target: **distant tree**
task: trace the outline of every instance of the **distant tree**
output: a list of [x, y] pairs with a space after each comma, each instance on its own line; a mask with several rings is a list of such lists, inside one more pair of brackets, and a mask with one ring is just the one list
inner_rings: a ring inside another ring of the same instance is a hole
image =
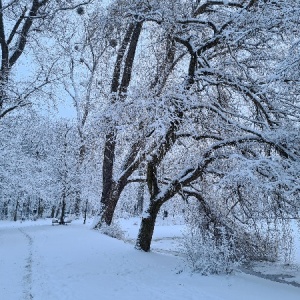
[[[102, 111], [101, 102], [105, 103], [102, 90], [105, 84], [102, 80], [105, 70], [104, 59], [107, 63], [109, 53], [111, 49], [109, 44], [110, 32], [108, 24], [109, 20], [105, 14], [105, 9], [99, 5], [99, 7], [95, 5], [93, 11], [80, 14], [66, 30], [69, 34], [55, 36], [58, 47], [63, 49], [59, 53], [60, 56], [62, 52], [69, 69], [61, 71], [69, 74], [61, 79], [64, 89], [71, 98], [73, 104], [76, 112], [75, 122], [80, 140], [78, 146], [78, 157], [77, 170], [79, 183], [75, 201], [75, 212], [78, 217], [81, 211], [81, 204], [85, 205], [86, 201], [82, 202], [83, 190], [86, 183], [84, 178], [85, 166], [89, 164], [88, 160], [91, 152], [100, 151], [94, 146], [98, 143], [99, 136], [93, 133], [92, 122], [93, 118]], [[94, 177], [98, 177], [96, 173]]]
[[[41, 199], [46, 200], [47, 188], [49, 181], [49, 175], [47, 171], [49, 166], [47, 162], [48, 155], [47, 150], [48, 125], [43, 119], [32, 113], [28, 114], [23, 111], [23, 114], [15, 116], [11, 115], [2, 120], [0, 135], [2, 141], [0, 149], [0, 172], [1, 180], [0, 205], [5, 204], [7, 213], [12, 210], [8, 207], [15, 207], [16, 201], [24, 202], [27, 210], [26, 217], [34, 217], [33, 210], [36, 210], [36, 214], [41, 214], [43, 201]], [[18, 209], [22, 210], [21, 205], [18, 205]], [[9, 218], [8, 213], [5, 218]]]
[[[51, 35], [53, 28], [63, 20], [67, 24], [68, 18], [65, 16], [79, 9], [80, 13], [84, 12], [83, 7], [93, 1], [53, 1], [23, 0], [21, 1], [0, 1], [0, 41], [2, 58], [0, 72], [0, 116], [1, 136], [4, 143], [1, 147], [0, 159], [4, 158], [0, 177], [5, 179], [1, 182], [2, 188], [2, 195], [8, 195], [13, 189], [25, 191], [31, 190], [27, 195], [35, 199], [44, 198], [40, 190], [39, 182], [48, 175], [44, 168], [47, 161], [40, 150], [31, 153], [31, 147], [41, 145], [34, 134], [38, 133], [46, 138], [48, 135], [37, 130], [28, 130], [33, 123], [27, 122], [26, 118], [32, 117], [25, 108], [32, 108], [32, 103], [44, 105], [46, 100], [52, 99], [54, 86], [50, 84], [65, 75], [57, 71], [59, 62], [56, 57], [52, 56], [53, 52], [47, 50], [52, 42]], [[13, 205], [18, 193], [4, 198], [5, 203]], [[39, 173], [46, 176], [37, 176], [34, 181], [32, 177], [36, 172], [33, 167], [40, 169]], [[24, 178], [28, 171], [33, 171], [32, 176]], [[26, 165], [36, 159], [37, 165]], [[41, 213], [41, 205], [38, 206], [37, 214]], [[26, 79], [22, 74], [26, 68]], [[44, 110], [38, 105], [37, 110]], [[27, 132], [23, 129], [28, 125]], [[43, 184], [44, 189], [49, 185]], [[29, 131], [33, 136], [29, 138]], [[35, 114], [33, 109], [30, 114]], [[22, 127], [21, 118], [24, 123]], [[9, 162], [6, 157], [10, 157]], [[26, 149], [30, 149], [28, 153]]]
[[79, 139], [77, 133], [74, 129], [72, 122], [64, 120], [58, 120], [51, 125], [51, 146], [49, 145], [50, 149], [48, 149], [49, 153], [48, 161], [49, 165], [49, 172], [51, 172], [51, 181], [49, 185], [49, 193], [53, 200], [52, 201], [56, 207], [56, 214], [59, 219], [60, 224], [64, 224], [66, 215], [71, 211], [71, 207], [74, 206], [75, 193], [77, 189], [78, 181], [78, 177], [76, 165], [78, 157], [78, 153], [76, 152]]

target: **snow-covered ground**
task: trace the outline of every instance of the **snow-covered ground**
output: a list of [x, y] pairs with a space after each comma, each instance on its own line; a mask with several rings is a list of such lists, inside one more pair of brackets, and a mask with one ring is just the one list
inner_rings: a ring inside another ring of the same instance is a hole
[[[46, 300], [107, 299], [138, 299], [151, 300], [162, 299], [241, 300], [279, 299], [290, 300], [300, 300], [300, 289], [289, 285], [275, 282], [240, 272], [226, 276], [201, 276], [190, 272], [180, 256], [175, 255], [182, 233], [183, 225], [178, 225], [163, 223], [156, 227], [154, 237], [153, 252], [145, 253], [135, 250], [132, 243], [138, 231], [138, 219], [131, 219], [120, 222], [122, 228], [128, 232], [126, 243], [101, 234], [97, 231], [91, 230], [89, 225], [81, 225], [78, 221], [66, 226], [51, 226], [51, 220], [18, 223], [0, 222], [0, 300], [18, 300], [27, 299]], [[167, 250], [172, 250], [171, 254], [167, 254]]]

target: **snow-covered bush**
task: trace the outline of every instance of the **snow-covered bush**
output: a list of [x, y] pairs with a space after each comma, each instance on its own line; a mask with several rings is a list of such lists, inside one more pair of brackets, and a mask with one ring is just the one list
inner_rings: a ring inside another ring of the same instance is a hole
[[231, 218], [228, 214], [224, 215], [221, 205], [218, 209], [207, 201], [206, 204], [206, 212], [196, 205], [187, 218], [187, 228], [184, 237], [183, 247], [186, 260], [189, 265], [194, 271], [199, 272], [204, 275], [212, 274], [231, 273], [239, 264], [257, 261], [268, 261], [270, 262], [281, 261], [285, 263], [291, 263], [293, 258], [293, 237], [290, 220], [283, 218], [256, 218], [252, 217], [243, 224]]
[[116, 239], [122, 240], [125, 238], [125, 234], [123, 230], [121, 228], [119, 224], [115, 221], [114, 220], [110, 226], [109, 226], [104, 223], [102, 225], [100, 229], [100, 231], [101, 233]]
[[218, 228], [219, 232], [219, 235], [217, 239], [210, 231], [203, 231], [203, 228], [189, 225], [184, 235], [183, 245], [185, 257], [189, 266], [196, 272], [199, 272], [204, 275], [215, 274], [224, 274], [231, 273], [239, 264], [242, 260], [236, 254], [234, 243], [234, 240], [227, 235], [224, 228]]

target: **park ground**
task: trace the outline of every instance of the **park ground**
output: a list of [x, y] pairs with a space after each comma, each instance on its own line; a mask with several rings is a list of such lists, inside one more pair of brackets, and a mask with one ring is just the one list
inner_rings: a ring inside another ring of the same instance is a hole
[[91, 221], [84, 225], [79, 221], [74, 221], [68, 226], [51, 226], [51, 219], [36, 221], [16, 222], [0, 221], [0, 299], [7, 300], [52, 300], [56, 299], [67, 300], [97, 299], [106, 300], [114, 299], [131, 300], [139, 299], [148, 300], [180, 300], [184, 299], [211, 300], [280, 300], [300, 300], [300, 241], [296, 238], [295, 264], [289, 266], [279, 265], [264, 265], [257, 269], [248, 270], [238, 269], [233, 274], [205, 276], [191, 272], [181, 254], [182, 237], [185, 226], [161, 220], [155, 230], [152, 250], [149, 254], [134, 249], [134, 239], [138, 231], [139, 219], [120, 220], [120, 224], [125, 233], [125, 240], [120, 240], [104, 235], [97, 231], [91, 229]]

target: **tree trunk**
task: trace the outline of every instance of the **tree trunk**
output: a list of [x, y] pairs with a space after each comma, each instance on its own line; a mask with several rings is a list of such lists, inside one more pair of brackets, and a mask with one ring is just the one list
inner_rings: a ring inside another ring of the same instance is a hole
[[135, 248], [139, 250], [142, 250], [146, 252], [150, 251], [150, 248], [156, 220], [157, 216], [158, 213], [162, 204], [163, 203], [159, 202], [151, 201], [145, 217], [142, 218], [142, 221], [140, 227], [139, 233], [137, 239]]
[[55, 213], [56, 207], [54, 206], [52, 206], [51, 211], [51, 218], [54, 218], [55, 217]]
[[116, 206], [118, 202], [120, 195], [117, 190], [112, 190], [111, 196], [107, 205], [105, 209], [102, 214], [101, 218], [101, 222], [105, 222], [105, 224], [110, 225], [111, 225], [112, 221]]
[[86, 224], [87, 213], [88, 205], [88, 200], [86, 200], [85, 205], [84, 216], [84, 220], [83, 224]]
[[61, 204], [60, 202], [56, 209], [55, 215], [55, 219], [56, 217], [57, 219], [60, 212], [60, 208]]
[[65, 223], [64, 218], [65, 220], [65, 216], [66, 202], [66, 198], [65, 191], [62, 196], [62, 201], [61, 214], [59, 222], [59, 224], [64, 225]]
[[[75, 194], [75, 199], [74, 212], [76, 216], [76, 218], [79, 218], [81, 214], [82, 193], [82, 180], [81, 171], [83, 163], [85, 159], [86, 149], [83, 133], [79, 129], [79, 133], [81, 140], [81, 145], [79, 149], [79, 158], [77, 164], [77, 170], [76, 170], [78, 178], [77, 180], [78, 180], [76, 189]], [[84, 123], [81, 125], [84, 126]]]
[[76, 218], [79, 218], [81, 213], [81, 194], [80, 190], [77, 190], [75, 193], [76, 196], [75, 197], [74, 211]]
[[19, 201], [18, 199], [16, 205], [15, 209], [14, 216], [13, 220], [16, 221], [17, 221], [17, 216], [19, 205]]
[[39, 198], [38, 202], [37, 217], [38, 218], [42, 218], [43, 216], [44, 209], [42, 201], [43, 201], [43, 200]]
[[2, 214], [1, 219], [6, 220], [8, 219], [8, 207], [9, 201], [4, 201], [2, 210]]
[[[108, 225], [111, 225], [116, 206], [120, 197], [120, 196], [126, 185], [126, 182], [113, 182], [111, 186], [111, 189], [107, 198], [107, 202], [105, 207], [102, 211], [100, 223], [104, 222]], [[102, 226], [101, 225], [101, 224], [97, 224], [96, 227]]]
[[[106, 134], [105, 141], [102, 173], [103, 185], [101, 201], [100, 223], [96, 224], [95, 228], [100, 227], [102, 221], [109, 225], [111, 224], [114, 212], [121, 193], [127, 183], [117, 182], [113, 180], [113, 173], [115, 156], [116, 138], [116, 134], [114, 129], [113, 129]], [[131, 24], [130, 24], [125, 35], [121, 46], [118, 52], [117, 59], [115, 65], [112, 81], [111, 91], [114, 98], [117, 94], [123, 98], [126, 98], [127, 90], [130, 83], [133, 64], [137, 46], [142, 27], [142, 22], [136, 22]], [[121, 75], [121, 68], [124, 63], [122, 77]]]
[[140, 183], [138, 188], [137, 199], [137, 203], [135, 207], [134, 214], [137, 216], [141, 215], [143, 211], [144, 201], [144, 192], [145, 188], [144, 183]]
[[102, 177], [102, 181], [103, 189], [102, 187], [101, 205], [101, 209], [102, 211], [108, 206], [113, 188], [114, 183], [113, 180], [113, 171], [115, 156], [115, 148], [116, 144], [115, 139], [116, 138], [114, 132], [110, 132], [110, 133], [106, 135], [106, 139], [104, 149], [103, 158]]

